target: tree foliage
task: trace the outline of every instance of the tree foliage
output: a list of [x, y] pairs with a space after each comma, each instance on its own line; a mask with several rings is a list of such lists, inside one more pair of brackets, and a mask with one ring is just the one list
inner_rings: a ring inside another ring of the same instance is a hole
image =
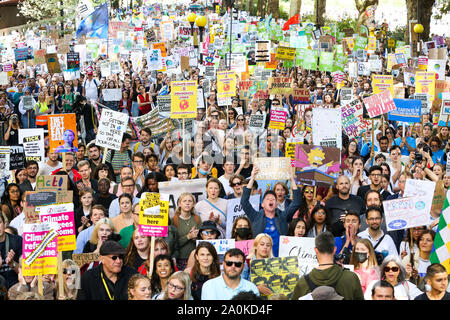
[[18, 7], [20, 14], [27, 18], [34, 20], [39, 20], [57, 17], [60, 16], [60, 12], [62, 7], [64, 10], [64, 18], [68, 19], [73, 18], [77, 10], [78, 0], [22, 0], [18, 2]]

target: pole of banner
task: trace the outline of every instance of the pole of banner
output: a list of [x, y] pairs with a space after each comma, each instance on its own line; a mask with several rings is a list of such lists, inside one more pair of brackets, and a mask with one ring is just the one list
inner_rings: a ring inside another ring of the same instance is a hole
[[42, 297], [44, 296], [43, 283], [43, 275], [38, 275], [38, 292]]
[[150, 250], [149, 265], [149, 269], [148, 273], [150, 279], [151, 278], [153, 269], [154, 262], [154, 258], [155, 242], [155, 236], [151, 237], [151, 246]]
[[372, 142], [371, 151], [373, 154], [374, 150], [374, 120], [373, 118], [371, 119], [372, 125]]
[[62, 257], [62, 251], [58, 251], [57, 258], [57, 263], [58, 281], [58, 287], [59, 295], [58, 299], [60, 297], [64, 298], [65, 297], [64, 288], [64, 283], [62, 265], [63, 262]]
[[183, 117], [182, 126], [182, 145], [183, 155], [182, 160], [184, 164], [185, 155], [186, 157], [185, 152], [185, 145], [184, 141], [185, 127], [185, 120]]
[[102, 163], [105, 163], [106, 161], [106, 157], [108, 150], [108, 148], [104, 148], [103, 156]]

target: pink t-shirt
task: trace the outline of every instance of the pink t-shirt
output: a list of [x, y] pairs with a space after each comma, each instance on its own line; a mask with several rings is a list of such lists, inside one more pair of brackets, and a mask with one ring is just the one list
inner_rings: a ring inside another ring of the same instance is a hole
[[354, 271], [358, 276], [360, 280], [363, 292], [365, 292], [367, 287], [371, 281], [376, 280], [380, 280], [380, 276], [378, 271], [376, 267], [371, 267], [369, 268], [359, 268], [354, 270]]

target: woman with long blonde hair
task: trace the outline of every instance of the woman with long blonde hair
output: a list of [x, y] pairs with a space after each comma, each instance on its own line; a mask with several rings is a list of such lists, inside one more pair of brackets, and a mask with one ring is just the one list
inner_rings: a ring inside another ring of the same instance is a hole
[[354, 265], [354, 271], [360, 279], [361, 285], [364, 292], [371, 281], [380, 279], [380, 274], [377, 261], [375, 252], [370, 240], [366, 239], [361, 239], [356, 242], [350, 260], [350, 264]]

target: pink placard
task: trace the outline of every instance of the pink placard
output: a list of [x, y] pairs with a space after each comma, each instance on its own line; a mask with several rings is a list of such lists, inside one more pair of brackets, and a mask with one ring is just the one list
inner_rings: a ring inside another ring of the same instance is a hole
[[138, 229], [140, 234], [145, 236], [158, 237], [166, 237], [168, 232], [168, 227], [166, 226], [155, 226], [143, 225], [139, 225], [139, 229]]

